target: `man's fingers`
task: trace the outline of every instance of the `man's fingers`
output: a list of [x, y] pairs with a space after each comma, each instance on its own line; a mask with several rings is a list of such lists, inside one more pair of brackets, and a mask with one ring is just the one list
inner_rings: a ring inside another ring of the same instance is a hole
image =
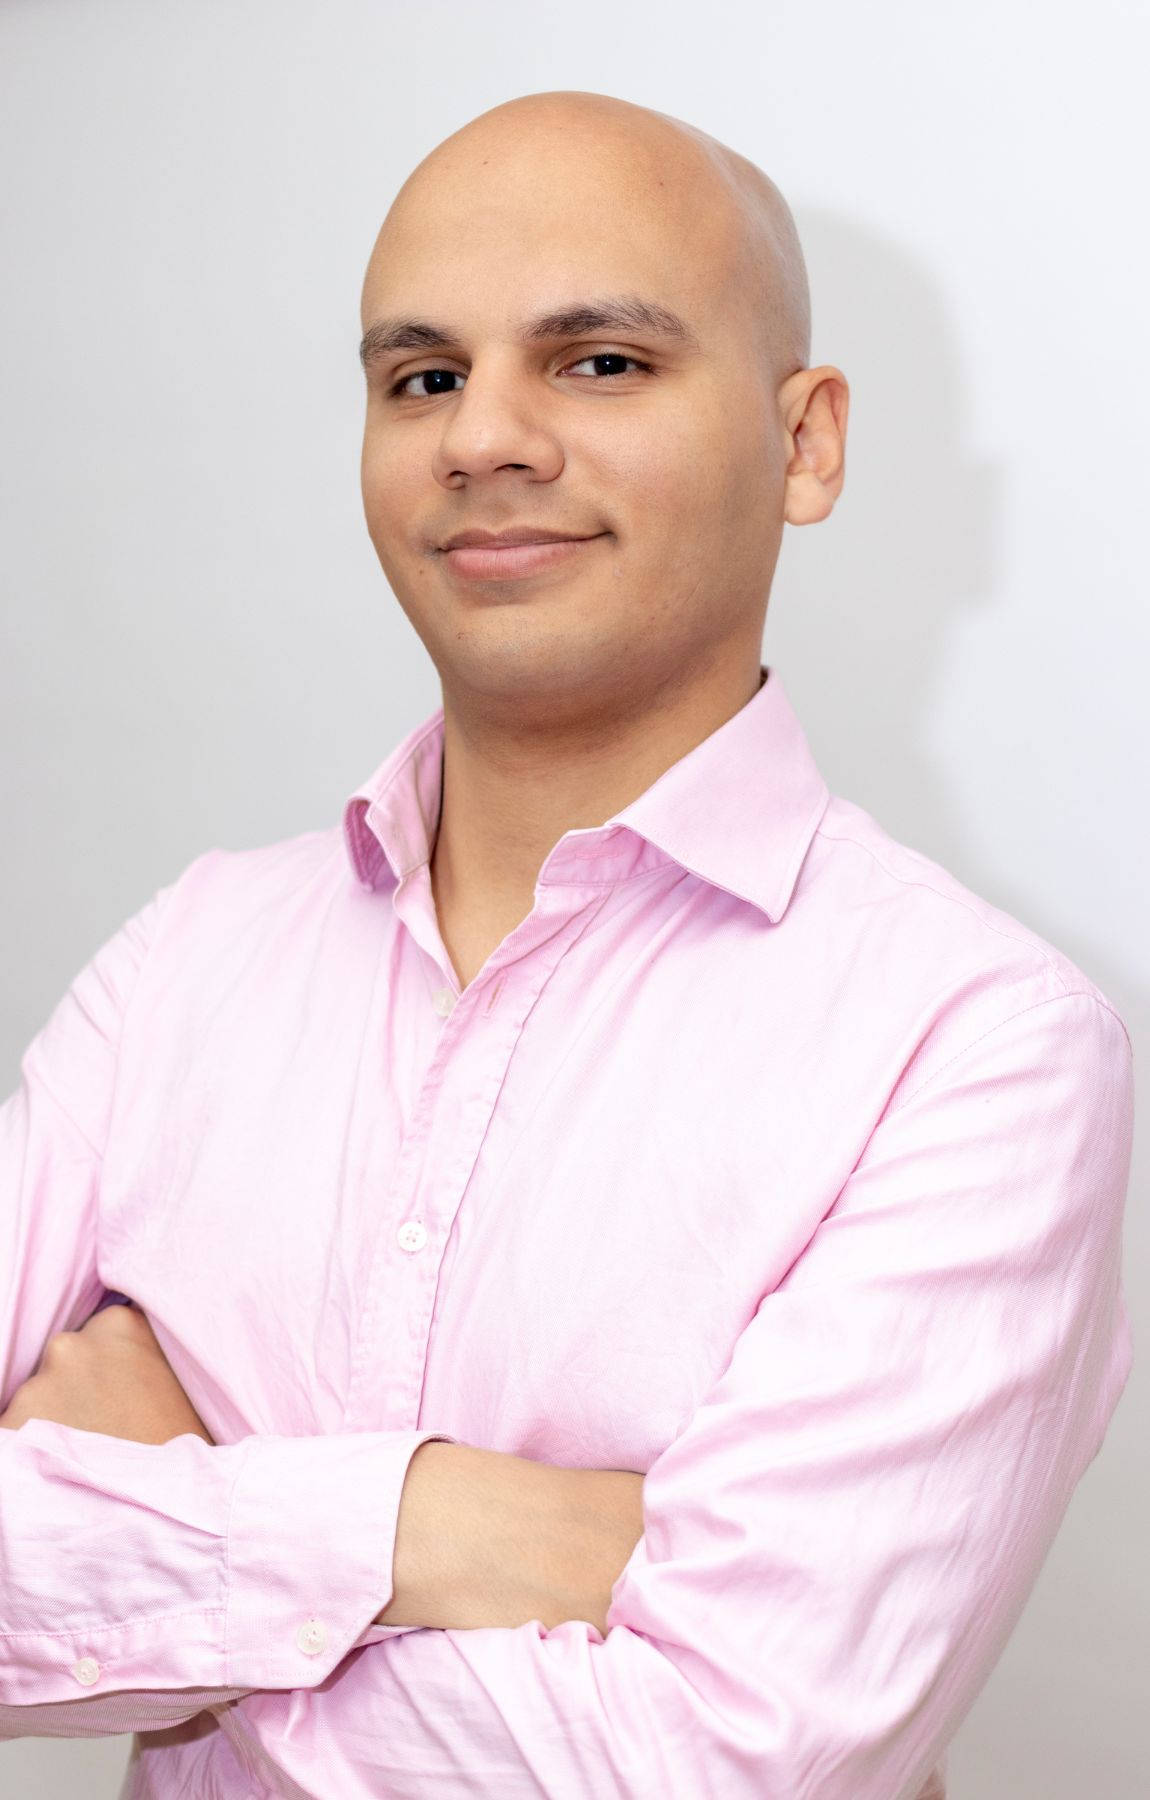
[[86, 1334], [110, 1341], [149, 1342], [155, 1343], [156, 1339], [145, 1314], [135, 1306], [116, 1305], [101, 1309], [84, 1322], [77, 1332], [63, 1335], [76, 1336]]

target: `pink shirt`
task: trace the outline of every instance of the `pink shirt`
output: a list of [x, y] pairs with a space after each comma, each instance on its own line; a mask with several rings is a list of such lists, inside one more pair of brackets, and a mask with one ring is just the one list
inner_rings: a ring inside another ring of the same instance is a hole
[[[27, 1053], [23, 1086], [0, 1115], [3, 1400], [34, 1370], [49, 1334], [82, 1323], [108, 1286], [137, 1299], [217, 1446], [190, 1436], [148, 1447], [38, 1421], [0, 1435], [0, 1735], [139, 1732], [123, 1794], [156, 1800], [548, 1796], [558, 1800], [906, 1800], [942, 1789], [932, 1772], [1003, 1648], [1122, 1390], [1132, 1359], [1119, 1265], [1131, 1113], [1129, 1040], [1108, 1001], [1069, 960], [827, 790], [774, 673], [749, 703], [601, 827], [567, 831], [542, 863], [532, 909], [461, 993], [438, 931], [427, 865], [441, 777], [442, 712], [413, 731], [348, 806], [343, 828], [196, 861], [97, 954]], [[587, 1622], [464, 1631], [371, 1626], [389, 1599], [397, 1508], [410, 1455], [433, 1436], [550, 1462], [644, 1472], [644, 1534], [615, 1584], [606, 1638]]]

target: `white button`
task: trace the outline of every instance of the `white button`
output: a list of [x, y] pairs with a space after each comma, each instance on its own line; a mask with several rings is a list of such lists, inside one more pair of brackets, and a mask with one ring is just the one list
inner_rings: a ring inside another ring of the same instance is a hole
[[424, 1226], [416, 1220], [407, 1220], [397, 1230], [397, 1240], [401, 1248], [410, 1253], [417, 1252], [426, 1246], [428, 1234]]
[[84, 1657], [74, 1664], [71, 1671], [76, 1680], [83, 1685], [90, 1686], [97, 1682], [100, 1676], [100, 1667], [96, 1660], [90, 1657]]
[[444, 1017], [450, 1014], [454, 1007], [456, 998], [454, 994], [450, 988], [443, 987], [435, 991], [432, 997], [434, 1009], [439, 1016]]
[[299, 1628], [296, 1634], [296, 1642], [298, 1647], [305, 1655], [312, 1656], [318, 1655], [324, 1649], [327, 1639], [326, 1629], [317, 1621], [309, 1620]]

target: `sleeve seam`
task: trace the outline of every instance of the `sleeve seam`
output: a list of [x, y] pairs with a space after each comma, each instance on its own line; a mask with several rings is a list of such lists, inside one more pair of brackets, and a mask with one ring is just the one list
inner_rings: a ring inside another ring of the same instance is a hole
[[86, 1146], [100, 1166], [103, 1161], [103, 1151], [94, 1144], [88, 1134], [73, 1116], [39, 1068], [26, 1067], [26, 1077], [32, 1077], [38, 1090], [45, 1094], [56, 1109]]
[[887, 1117], [897, 1116], [905, 1107], [918, 1098], [944, 1074], [985, 1040], [1015, 1021], [1046, 1006], [1062, 1004], [1067, 1001], [1084, 999], [1091, 1002], [1117, 1022], [1130, 1049], [1130, 1037], [1124, 1022], [1113, 1007], [1098, 994], [1082, 989], [1069, 989], [1060, 994], [1052, 995], [1023, 1007], [992, 1025], [953, 1054], [892, 1108]]

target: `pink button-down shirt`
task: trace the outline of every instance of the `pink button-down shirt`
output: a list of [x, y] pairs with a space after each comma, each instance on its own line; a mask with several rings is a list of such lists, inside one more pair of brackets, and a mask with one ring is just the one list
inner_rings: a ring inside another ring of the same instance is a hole
[[[205, 854], [98, 952], [27, 1053], [22, 1087], [0, 1115], [3, 1399], [34, 1370], [49, 1334], [82, 1323], [108, 1287], [136, 1298], [211, 1434], [147, 1447], [36, 1420], [0, 1436], [0, 1734], [139, 1733], [123, 1792], [138, 1799], [552, 1797], [556, 1800], [901, 1800], [940, 1792], [943, 1751], [1000, 1653], [1123, 1388], [1132, 1355], [1118, 1272], [1131, 1114], [1129, 1040], [1108, 1001], [1065, 957], [827, 790], [774, 673], [750, 702], [604, 825], [566, 832], [541, 865], [532, 908], [462, 993], [439, 933], [427, 866], [441, 782], [442, 712], [412, 732], [349, 805], [343, 826], [250, 852]], [[645, 1532], [615, 1584], [605, 1639], [587, 1622], [466, 1630], [373, 1627], [388, 1599], [398, 1502], [412, 1451], [434, 1436], [564, 1465], [642, 1471]]]

